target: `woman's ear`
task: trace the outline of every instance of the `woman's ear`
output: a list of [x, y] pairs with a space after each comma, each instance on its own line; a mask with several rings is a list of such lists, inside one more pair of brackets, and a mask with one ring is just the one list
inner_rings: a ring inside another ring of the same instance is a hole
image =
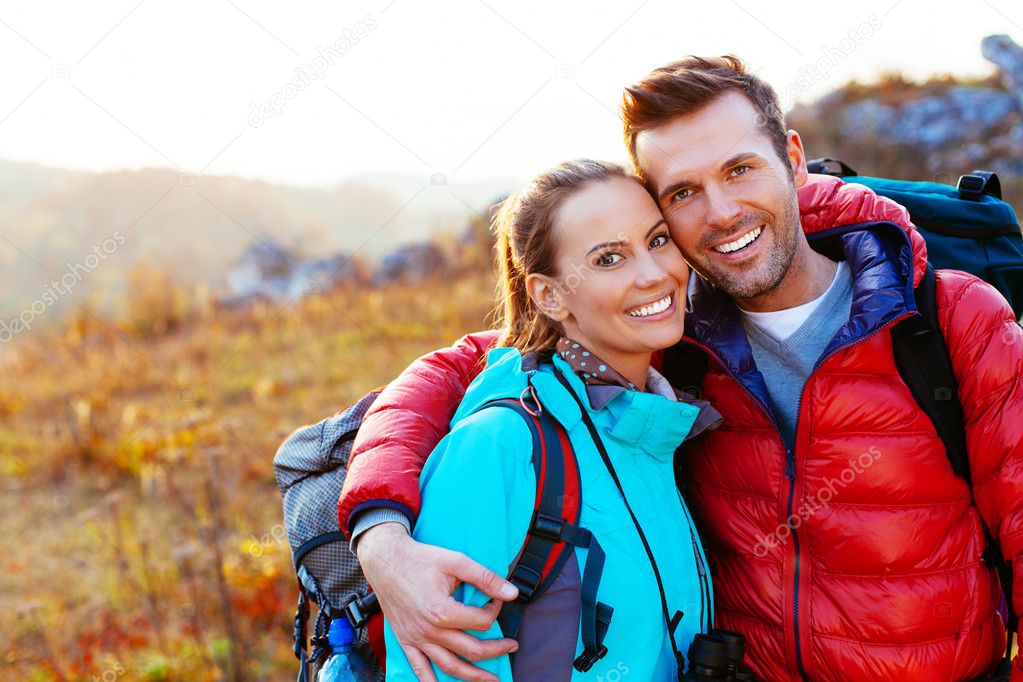
[[544, 315], [557, 322], [562, 322], [569, 316], [569, 312], [564, 306], [559, 291], [557, 281], [545, 275], [533, 273], [527, 276], [525, 281], [526, 291], [533, 302]]

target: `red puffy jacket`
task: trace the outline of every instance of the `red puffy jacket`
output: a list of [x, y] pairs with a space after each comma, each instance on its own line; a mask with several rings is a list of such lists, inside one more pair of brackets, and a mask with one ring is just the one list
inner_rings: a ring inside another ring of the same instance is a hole
[[[724, 425], [695, 441], [686, 451], [687, 500], [697, 517], [715, 572], [716, 625], [747, 635], [747, 661], [761, 680], [969, 680], [988, 672], [1005, 649], [1005, 629], [996, 609], [1000, 594], [997, 580], [981, 559], [985, 543], [978, 510], [1011, 560], [1023, 553], [1023, 334], [1006, 302], [988, 285], [962, 272], [940, 271], [937, 278], [939, 319], [955, 368], [964, 412], [977, 507], [972, 507], [966, 482], [954, 475], [935, 431], [896, 371], [889, 332], [892, 325], [912, 314], [912, 287], [923, 276], [926, 246], [902, 208], [858, 186], [815, 176], [799, 193], [803, 227], [817, 249], [845, 258], [855, 276], [850, 323], [837, 335], [803, 388], [794, 453], [788, 453], [769, 410], [762, 378], [755, 368], [734, 307], [709, 288], [696, 288], [684, 343], [701, 347], [711, 357], [702, 392], [724, 416]], [[465, 387], [482, 367], [481, 358], [497, 335], [492, 332], [466, 336], [453, 347], [421, 358], [388, 387], [366, 419], [356, 441], [338, 512], [342, 529], [359, 510], [383, 506], [397, 508], [414, 520], [419, 504], [418, 474], [427, 455], [443, 435]], [[1023, 562], [1015, 561], [1015, 613], [1023, 611]], [[1017, 656], [1012, 682], [1023, 681], [1023, 666]]]

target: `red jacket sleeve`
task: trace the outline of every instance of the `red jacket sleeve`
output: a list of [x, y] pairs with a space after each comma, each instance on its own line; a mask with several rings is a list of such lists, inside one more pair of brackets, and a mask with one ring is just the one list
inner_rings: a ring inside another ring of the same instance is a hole
[[[364, 420], [353, 447], [349, 468], [338, 506], [340, 528], [350, 534], [353, 514], [370, 508], [387, 507], [401, 511], [413, 524], [420, 507], [418, 476], [427, 457], [448, 430], [448, 425], [467, 386], [483, 367], [485, 352], [496, 343], [498, 331], [466, 335], [452, 347], [421, 357], [384, 390]], [[907, 226], [909, 221], [905, 209], [876, 195], [864, 186], [844, 183], [838, 178], [811, 174], [808, 182], [797, 191], [804, 230], [810, 232], [841, 224], [874, 220], [889, 220]], [[655, 368], [660, 366], [663, 354], [656, 354], [652, 361]]]
[[[957, 271], [938, 271], [939, 315], [957, 378], [966, 426], [967, 442], [976, 507], [1013, 569], [1013, 603], [1008, 606], [1018, 615], [1023, 614], [1023, 417], [1023, 333], [1009, 305], [993, 287], [974, 277]], [[1015, 682], [1023, 679], [1023, 657], [1017, 656], [1011, 678]]]
[[484, 366], [486, 353], [497, 341], [498, 331], [487, 331], [464, 336], [452, 346], [423, 356], [417, 360], [385, 388], [366, 415], [353, 444], [348, 470], [338, 505], [339, 525], [350, 535], [350, 522], [356, 513], [369, 508], [388, 507], [403, 512], [413, 524], [420, 507], [419, 475], [426, 459], [443, 437], [467, 387]]

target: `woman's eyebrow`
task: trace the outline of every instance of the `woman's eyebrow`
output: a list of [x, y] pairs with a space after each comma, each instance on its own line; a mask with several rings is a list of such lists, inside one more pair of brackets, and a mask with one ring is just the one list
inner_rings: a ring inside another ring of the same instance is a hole
[[[628, 238], [623, 238], [618, 240], [608, 241], [600, 243], [594, 246], [587, 252], [587, 256], [594, 252], [609, 246], [615, 246], [628, 245]], [[662, 218], [647, 230], [646, 236], [649, 237], [659, 226], [666, 224], [664, 219]]]
[[619, 246], [628, 244], [628, 240], [623, 238], [624, 239], [603, 242], [598, 244], [594, 246], [587, 252], [587, 256], [594, 252], [609, 246]]
[[646, 234], [647, 238], [660, 226], [665, 224], [665, 220], [662, 218], [650, 228]]

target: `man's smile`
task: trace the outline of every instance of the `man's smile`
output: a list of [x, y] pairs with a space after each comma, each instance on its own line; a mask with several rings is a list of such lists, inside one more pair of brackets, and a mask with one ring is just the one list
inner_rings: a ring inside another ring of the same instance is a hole
[[726, 254], [742, 250], [759, 238], [763, 231], [764, 226], [760, 225], [734, 240], [711, 248], [719, 253]]

